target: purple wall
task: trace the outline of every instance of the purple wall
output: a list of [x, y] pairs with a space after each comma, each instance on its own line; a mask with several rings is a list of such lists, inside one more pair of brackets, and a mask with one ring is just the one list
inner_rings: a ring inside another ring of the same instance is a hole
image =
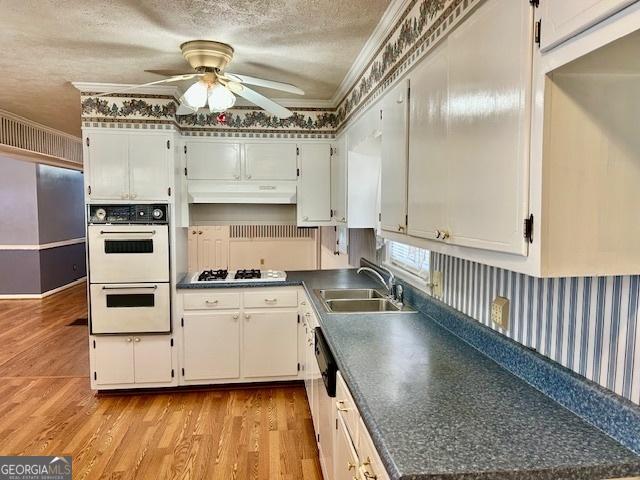
[[[18, 295], [43, 293], [68, 284], [86, 275], [84, 242], [52, 248], [38, 248], [45, 244], [81, 238], [85, 235], [84, 219], [83, 176], [81, 172], [0, 157], [0, 294]], [[31, 249], [12, 249], [11, 245], [29, 245]]]

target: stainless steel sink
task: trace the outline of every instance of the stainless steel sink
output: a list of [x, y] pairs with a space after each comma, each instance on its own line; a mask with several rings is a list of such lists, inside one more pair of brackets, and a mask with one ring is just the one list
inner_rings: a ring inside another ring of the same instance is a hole
[[384, 298], [384, 295], [373, 289], [325, 289], [316, 291], [323, 300], [354, 299], [369, 299]]
[[396, 312], [400, 310], [400, 308], [387, 299], [377, 298], [379, 299], [333, 300], [328, 300], [325, 302], [330, 312], [352, 313], [359, 312]]

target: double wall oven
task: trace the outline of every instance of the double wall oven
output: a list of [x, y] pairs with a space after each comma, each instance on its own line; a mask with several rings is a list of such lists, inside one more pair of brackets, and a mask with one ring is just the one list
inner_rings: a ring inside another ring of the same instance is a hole
[[88, 213], [88, 251], [91, 334], [169, 333], [171, 329], [170, 312], [169, 228], [168, 217], [168, 206], [164, 204], [139, 204], [135, 205], [90, 205]]

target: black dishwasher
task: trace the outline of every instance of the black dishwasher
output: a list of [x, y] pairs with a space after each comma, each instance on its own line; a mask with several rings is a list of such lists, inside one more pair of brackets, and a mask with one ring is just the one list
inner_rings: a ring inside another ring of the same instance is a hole
[[336, 397], [336, 381], [337, 365], [320, 327], [315, 327], [315, 354], [317, 362], [327, 393], [329, 397]]

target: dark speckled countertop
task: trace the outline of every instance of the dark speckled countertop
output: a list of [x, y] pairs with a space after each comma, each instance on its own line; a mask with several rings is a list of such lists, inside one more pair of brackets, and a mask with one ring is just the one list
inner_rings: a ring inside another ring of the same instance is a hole
[[[599, 479], [632, 476], [640, 473], [640, 458], [630, 451], [460, 339], [427, 316], [420, 313], [388, 314], [328, 314], [312, 291], [319, 288], [339, 288], [380, 287], [376, 281], [365, 275], [357, 275], [354, 270], [288, 272], [287, 285], [304, 285], [320, 317], [320, 323], [380, 456], [392, 479], [513, 479]], [[178, 288], [201, 288], [187, 283], [178, 283]], [[230, 286], [216, 283], [213, 288]], [[243, 287], [266, 285], [252, 284]]]

